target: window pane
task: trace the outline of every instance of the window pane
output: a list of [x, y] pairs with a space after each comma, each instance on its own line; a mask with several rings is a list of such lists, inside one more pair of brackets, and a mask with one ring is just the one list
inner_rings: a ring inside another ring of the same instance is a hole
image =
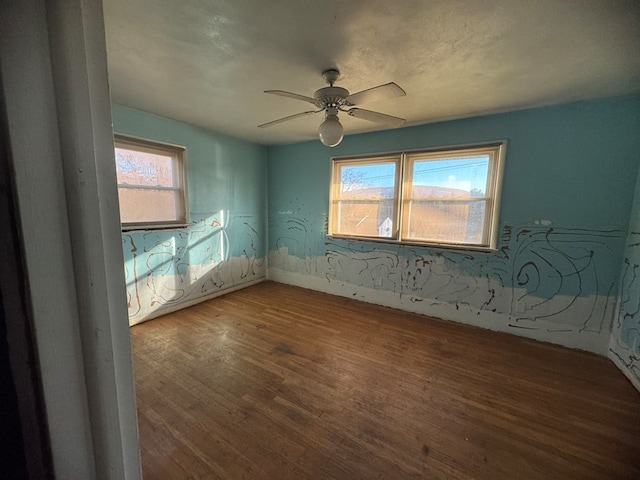
[[408, 240], [429, 241], [439, 243], [457, 243], [482, 244], [485, 221], [486, 202], [484, 200], [476, 201], [451, 202], [443, 201], [411, 201], [408, 206], [409, 210], [407, 217], [406, 235]]
[[354, 165], [342, 166], [340, 169], [341, 184], [340, 193], [341, 198], [394, 198], [395, 173], [396, 163], [378, 163], [380, 164]]
[[411, 198], [481, 198], [485, 196], [489, 163], [489, 155], [467, 157], [447, 158], [432, 160], [414, 160], [413, 166]]
[[348, 164], [340, 166], [338, 170], [340, 179], [337, 203], [334, 211], [335, 233], [362, 236], [391, 238], [396, 229], [394, 223], [395, 215], [394, 211], [396, 175], [396, 162], [377, 162], [366, 164]]
[[340, 201], [338, 205], [338, 214], [337, 227], [339, 233], [362, 236], [368, 236], [373, 237], [377, 236], [390, 238], [393, 233], [393, 199], [379, 201]]
[[116, 163], [117, 171], [117, 179], [119, 184], [153, 186], [157, 186], [174, 187], [174, 161], [172, 156], [153, 153], [149, 153], [121, 148], [115, 148]]
[[485, 199], [490, 158], [486, 153], [481, 155], [422, 159], [412, 161], [412, 180], [405, 204], [405, 216], [404, 237], [408, 240], [415, 240], [439, 243], [454, 243], [481, 244], [485, 241], [484, 236], [486, 203]]
[[121, 218], [121, 222], [133, 224], [151, 222], [175, 222], [180, 220], [183, 215], [179, 210], [180, 200], [179, 196], [182, 194], [178, 191], [164, 190], [142, 189], [118, 188]]

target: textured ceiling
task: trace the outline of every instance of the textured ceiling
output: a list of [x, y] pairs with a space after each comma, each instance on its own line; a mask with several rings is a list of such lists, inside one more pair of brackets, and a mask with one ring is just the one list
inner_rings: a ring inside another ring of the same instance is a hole
[[[261, 144], [282, 144], [316, 138], [322, 114], [306, 116], [260, 130], [256, 125], [314, 108], [294, 99], [264, 94], [262, 90], [281, 89], [309, 96], [325, 85], [320, 72], [337, 66], [343, 74], [336, 84], [354, 93], [393, 80], [405, 90], [408, 96], [361, 105], [367, 109], [405, 118], [409, 125], [640, 91], [640, 1], [634, 0], [280, 0], [103, 0], [112, 101]], [[379, 125], [341, 114], [346, 134], [382, 129]]]

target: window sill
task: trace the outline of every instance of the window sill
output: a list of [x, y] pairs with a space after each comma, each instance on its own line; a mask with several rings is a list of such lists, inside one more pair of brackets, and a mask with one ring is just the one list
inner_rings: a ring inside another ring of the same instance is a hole
[[187, 228], [193, 224], [170, 224], [168, 225], [122, 225], [120, 230], [124, 233], [148, 232], [164, 230], [178, 230]]
[[416, 247], [432, 249], [440, 249], [462, 251], [470, 251], [484, 253], [490, 253], [497, 252], [499, 249], [493, 247], [477, 245], [459, 244], [432, 243], [404, 241], [400, 240], [369, 237], [361, 237], [334, 235], [328, 234], [326, 238], [333, 240], [352, 241], [361, 242], [378, 243], [390, 245]]

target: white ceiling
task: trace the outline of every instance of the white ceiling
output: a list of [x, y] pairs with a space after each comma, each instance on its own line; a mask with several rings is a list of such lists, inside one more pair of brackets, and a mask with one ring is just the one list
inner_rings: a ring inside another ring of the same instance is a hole
[[[260, 130], [256, 125], [314, 108], [306, 102], [262, 93], [268, 89], [281, 89], [309, 96], [325, 85], [320, 72], [337, 67], [343, 74], [336, 84], [354, 93], [392, 80], [404, 88], [408, 96], [362, 105], [367, 109], [405, 118], [410, 125], [625, 93], [640, 90], [640, 0], [144, 0], [103, 0], [112, 101], [261, 144], [289, 143], [316, 138], [322, 114], [310, 115]], [[341, 114], [346, 134], [382, 129], [379, 125]]]

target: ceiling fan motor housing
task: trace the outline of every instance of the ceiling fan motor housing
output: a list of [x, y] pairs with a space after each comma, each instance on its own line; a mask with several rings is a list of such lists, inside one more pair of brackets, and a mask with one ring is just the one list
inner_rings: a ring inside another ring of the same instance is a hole
[[349, 90], [339, 87], [331, 86], [329, 87], [325, 87], [318, 90], [314, 93], [314, 97], [318, 102], [318, 107], [325, 108], [329, 106], [339, 106], [345, 104], [344, 99], [349, 96]]

